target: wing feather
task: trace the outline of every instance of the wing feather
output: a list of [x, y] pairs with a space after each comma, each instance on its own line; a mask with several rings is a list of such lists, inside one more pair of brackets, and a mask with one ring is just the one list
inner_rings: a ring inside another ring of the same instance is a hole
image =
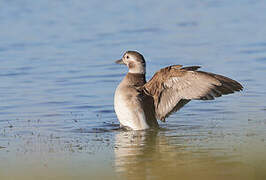
[[174, 65], [162, 69], [155, 74], [150, 81], [147, 82], [144, 86], [145, 91], [152, 96], [153, 96], [156, 113], [157, 118], [163, 121], [172, 113], [177, 111], [181, 108], [191, 100], [193, 99], [202, 100], [211, 100], [217, 97], [239, 91], [243, 89], [242, 85], [236, 81], [224, 76], [197, 70], [199, 66], [182, 67], [181, 65]]

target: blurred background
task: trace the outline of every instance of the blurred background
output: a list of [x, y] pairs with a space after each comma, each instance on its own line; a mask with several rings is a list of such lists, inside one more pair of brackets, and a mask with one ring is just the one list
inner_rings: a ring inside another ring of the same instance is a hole
[[[266, 175], [266, 99], [265, 95], [266, 83], [266, 2], [261, 0], [241, 0], [231, 1], [209, 0], [195, 1], [189, 0], [167, 1], [125, 1], [37, 0], [1, 0], [0, 9], [0, 179], [72, 179], [76, 178], [113, 179], [226, 179], [265, 179]], [[160, 131], [139, 132], [121, 131], [113, 107], [113, 97], [115, 89], [127, 71], [126, 67], [114, 64], [114, 60], [121, 58], [122, 54], [128, 50], [136, 50], [143, 54], [147, 62], [147, 79], [151, 78], [154, 73], [161, 68], [172, 64], [193, 65], [201, 65], [203, 70], [225, 75], [239, 81], [244, 87], [244, 91], [219, 98], [214, 101], [193, 101], [162, 123]]]

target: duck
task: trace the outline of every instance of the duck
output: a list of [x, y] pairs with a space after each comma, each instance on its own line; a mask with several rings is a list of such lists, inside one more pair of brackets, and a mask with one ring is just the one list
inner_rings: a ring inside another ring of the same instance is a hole
[[126, 51], [123, 55], [121, 59], [114, 61], [118, 64], [122, 64], [128, 66], [128, 72], [126, 75], [117, 87], [114, 94], [114, 109], [121, 127], [132, 130], [159, 129], [158, 119], [165, 123], [165, 119], [175, 112], [179, 110], [192, 100], [212, 100], [223, 95], [231, 94], [237, 91], [243, 90], [243, 86], [238, 82], [230, 78], [220, 75], [208, 72], [198, 70], [201, 66], [192, 66], [184, 67], [181, 65], [173, 65], [163, 68], [156, 72], [148, 82], [146, 80], [146, 63], [143, 55], [136, 51]]

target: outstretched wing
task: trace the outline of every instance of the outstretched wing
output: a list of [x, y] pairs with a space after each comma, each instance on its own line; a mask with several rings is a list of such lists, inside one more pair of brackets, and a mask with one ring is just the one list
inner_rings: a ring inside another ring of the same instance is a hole
[[191, 100], [193, 99], [204, 100], [211, 100], [215, 98], [226, 94], [230, 94], [236, 91], [239, 91], [243, 89], [242, 85], [236, 81], [226, 77], [219, 75], [211, 73], [196, 70], [201, 67], [198, 66], [184, 67], [183, 69], [181, 65], [174, 65], [162, 69], [155, 73], [151, 80], [147, 82], [144, 86], [145, 91], [152, 96], [153, 96], [157, 119], [164, 121], [171, 113], [175, 112], [181, 108]]

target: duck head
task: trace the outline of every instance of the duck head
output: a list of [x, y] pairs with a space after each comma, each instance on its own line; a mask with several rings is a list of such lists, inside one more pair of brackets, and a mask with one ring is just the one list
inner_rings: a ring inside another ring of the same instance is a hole
[[145, 74], [146, 72], [146, 65], [144, 57], [139, 53], [136, 51], [128, 51], [126, 52], [125, 52], [122, 58], [116, 61], [114, 61], [118, 64], [122, 64], [126, 65], [129, 69], [129, 72], [132, 73]]

